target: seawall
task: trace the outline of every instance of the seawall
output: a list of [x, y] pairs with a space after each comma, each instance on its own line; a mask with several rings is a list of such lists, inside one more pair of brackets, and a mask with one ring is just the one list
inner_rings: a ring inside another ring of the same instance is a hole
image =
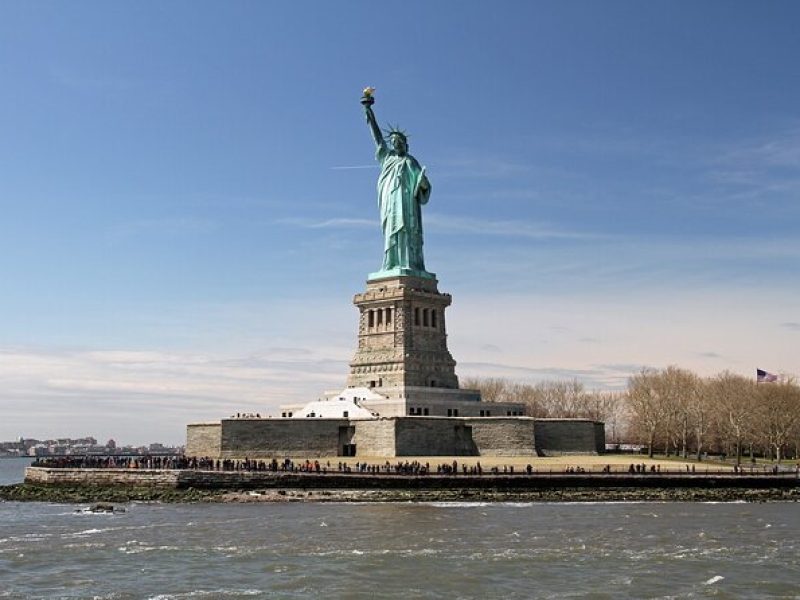
[[800, 480], [796, 475], [676, 474], [565, 474], [521, 474], [445, 475], [432, 474], [418, 475], [336, 473], [318, 474], [314, 473], [133, 469], [88, 469], [27, 467], [25, 482], [31, 484], [61, 486], [121, 486], [178, 489], [190, 488], [216, 490], [259, 489], [276, 489], [413, 490], [447, 490], [470, 489], [513, 490], [545, 490], [587, 488], [650, 488], [673, 489], [685, 488], [770, 489], [800, 489]]

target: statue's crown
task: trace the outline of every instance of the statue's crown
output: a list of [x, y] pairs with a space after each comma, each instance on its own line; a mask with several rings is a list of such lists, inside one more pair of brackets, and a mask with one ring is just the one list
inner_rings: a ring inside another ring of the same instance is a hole
[[409, 136], [406, 132], [400, 129], [396, 126], [389, 125], [389, 129], [385, 130], [386, 137], [398, 136], [402, 138], [407, 141]]

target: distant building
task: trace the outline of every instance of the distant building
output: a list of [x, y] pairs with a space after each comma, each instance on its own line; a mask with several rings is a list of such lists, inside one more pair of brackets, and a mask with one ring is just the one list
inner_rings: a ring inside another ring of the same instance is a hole
[[130, 446], [120, 449], [112, 438], [104, 445], [97, 444], [97, 439], [90, 436], [80, 438], [62, 438], [50, 440], [40, 440], [29, 438], [21, 438], [17, 441], [10, 442], [0, 442], [0, 456], [70, 456], [91, 454], [96, 455], [119, 454], [147, 454], [151, 452], [161, 454], [182, 454], [183, 447], [170, 447], [156, 442], [149, 447], [144, 446], [137, 448]]

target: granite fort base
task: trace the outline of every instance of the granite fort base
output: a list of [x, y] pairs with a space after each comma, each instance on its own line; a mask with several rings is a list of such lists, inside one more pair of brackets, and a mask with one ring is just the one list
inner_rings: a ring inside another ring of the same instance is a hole
[[602, 423], [579, 419], [535, 419], [527, 417], [452, 418], [442, 417], [384, 417], [368, 420], [331, 419], [327, 418], [225, 419], [218, 423], [188, 425], [186, 452], [187, 456], [221, 458], [259, 458], [286, 457], [309, 458], [328, 456], [397, 457], [410, 456], [541, 456], [561, 454], [597, 454], [603, 451], [604, 439]]

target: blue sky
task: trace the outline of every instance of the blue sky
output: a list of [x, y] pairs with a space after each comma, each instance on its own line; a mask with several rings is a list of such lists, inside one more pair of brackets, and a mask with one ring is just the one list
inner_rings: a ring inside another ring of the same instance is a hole
[[424, 212], [426, 265], [455, 300], [448, 314], [450, 347], [462, 376], [501, 376], [523, 381], [577, 377], [590, 388], [618, 389], [637, 368], [675, 364], [709, 375], [725, 369], [751, 376], [756, 366], [797, 375], [800, 288], [800, 76], [800, 8], [796, 3], [694, 2], [406, 2], [401, 6], [371, 2], [6, 3], [0, 4], [0, 414], [0, 439], [87, 434], [129, 442], [183, 441], [185, 423], [245, 412], [275, 413], [279, 404], [314, 399], [322, 390], [342, 387], [355, 343], [356, 311], [350, 300], [380, 263], [381, 241], [376, 208], [374, 150], [358, 99], [364, 85], [375, 86], [377, 119], [408, 130], [412, 153], [428, 168], [434, 192]]

